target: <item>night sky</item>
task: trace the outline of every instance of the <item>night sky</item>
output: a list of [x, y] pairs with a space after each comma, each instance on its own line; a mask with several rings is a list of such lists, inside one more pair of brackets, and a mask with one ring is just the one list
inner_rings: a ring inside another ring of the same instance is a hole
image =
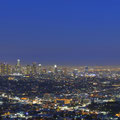
[[0, 61], [4, 61], [10, 63], [15, 63], [17, 58], [21, 59], [22, 63], [30, 63], [35, 61], [42, 64], [49, 64], [72, 65], [120, 65], [120, 0], [1, 0], [0, 3]]

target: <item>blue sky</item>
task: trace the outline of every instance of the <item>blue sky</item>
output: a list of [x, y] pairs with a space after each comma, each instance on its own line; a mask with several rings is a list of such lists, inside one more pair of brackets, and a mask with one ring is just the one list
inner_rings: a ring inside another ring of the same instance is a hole
[[120, 0], [4, 0], [0, 2], [0, 61], [6, 61], [10, 63], [16, 62], [16, 59], [19, 58], [25, 63], [30, 63], [34, 61], [44, 64], [83, 65], [120, 65]]

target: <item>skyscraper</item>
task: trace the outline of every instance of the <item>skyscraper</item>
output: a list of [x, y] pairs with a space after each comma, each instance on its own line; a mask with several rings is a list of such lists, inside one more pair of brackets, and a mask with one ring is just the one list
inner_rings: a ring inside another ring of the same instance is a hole
[[1, 63], [0, 67], [1, 69], [1, 75], [5, 75], [6, 71], [5, 73], [6, 70], [5, 63]]
[[0, 71], [1, 75], [7, 75], [11, 74], [12, 70], [10, 65], [5, 63], [1, 63], [0, 67]]
[[83, 72], [88, 73], [88, 66], [85, 66], [85, 71]]
[[57, 65], [54, 65], [54, 73], [57, 74], [58, 72], [58, 70]]
[[38, 64], [37, 73], [40, 74], [41, 74], [42, 70], [42, 65], [40, 64]]
[[26, 73], [28, 76], [31, 72], [31, 67], [32, 66], [28, 65], [26, 67]]
[[32, 75], [36, 75], [37, 73], [37, 67], [36, 62], [33, 62], [32, 65], [31, 70], [32, 68]]
[[73, 72], [73, 76], [76, 77], [78, 76], [78, 69], [74, 69]]
[[20, 59], [17, 59], [17, 66], [20, 66]]
[[8, 75], [12, 73], [12, 70], [11, 65], [7, 64], [6, 65], [6, 74]]
[[21, 73], [21, 70], [20, 59], [17, 59], [16, 70], [17, 73]]
[[63, 68], [63, 71], [64, 75], [67, 75], [67, 68]]

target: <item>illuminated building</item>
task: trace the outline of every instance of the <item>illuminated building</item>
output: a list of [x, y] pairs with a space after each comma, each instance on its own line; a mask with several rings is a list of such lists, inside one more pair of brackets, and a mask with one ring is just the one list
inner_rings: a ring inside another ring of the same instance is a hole
[[38, 65], [37, 73], [40, 74], [41, 74], [42, 70], [42, 66], [43, 65], [39, 64]]
[[57, 65], [54, 65], [54, 73], [57, 74], [58, 72], [58, 70]]
[[6, 67], [5, 63], [1, 63], [0, 68], [1, 66], [1, 75], [5, 75], [6, 73]]
[[69, 103], [73, 100], [71, 99], [55, 99], [55, 103], [59, 103], [66, 104], [71, 104]]
[[67, 68], [63, 68], [63, 71], [64, 75], [67, 75]]
[[28, 65], [26, 67], [26, 74], [30, 74], [31, 72], [31, 67], [32, 66]]
[[87, 73], [88, 73], [88, 66], [85, 66], [85, 68], [84, 72]]
[[1, 75], [7, 75], [11, 74], [12, 70], [10, 65], [9, 64], [1, 63], [0, 67], [0, 71]]
[[20, 59], [18, 59], [17, 62], [17, 66], [20, 66]]
[[78, 69], [74, 69], [73, 74], [74, 77], [77, 77], [78, 75]]
[[36, 75], [37, 73], [37, 66], [35, 62], [34, 61], [31, 68], [32, 70], [32, 75]]
[[48, 69], [48, 71], [53, 71], [53, 67], [52, 69], [51, 65]]
[[20, 59], [17, 60], [16, 69], [16, 73], [21, 73], [21, 70]]
[[42, 69], [42, 73], [45, 74], [47, 73], [47, 71], [44, 67], [44, 69]]
[[12, 70], [11, 65], [7, 64], [6, 67], [6, 74], [8, 75], [12, 73]]

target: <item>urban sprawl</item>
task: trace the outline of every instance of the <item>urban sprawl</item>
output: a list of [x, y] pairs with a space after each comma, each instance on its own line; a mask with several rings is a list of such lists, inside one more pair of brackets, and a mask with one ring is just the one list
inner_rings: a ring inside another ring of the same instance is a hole
[[18, 58], [16, 65], [12, 65], [5, 63], [0, 63], [0, 120], [59, 120], [120, 120], [120, 66], [67, 66], [53, 65], [45, 66], [34, 62], [30, 65], [22, 65]]

